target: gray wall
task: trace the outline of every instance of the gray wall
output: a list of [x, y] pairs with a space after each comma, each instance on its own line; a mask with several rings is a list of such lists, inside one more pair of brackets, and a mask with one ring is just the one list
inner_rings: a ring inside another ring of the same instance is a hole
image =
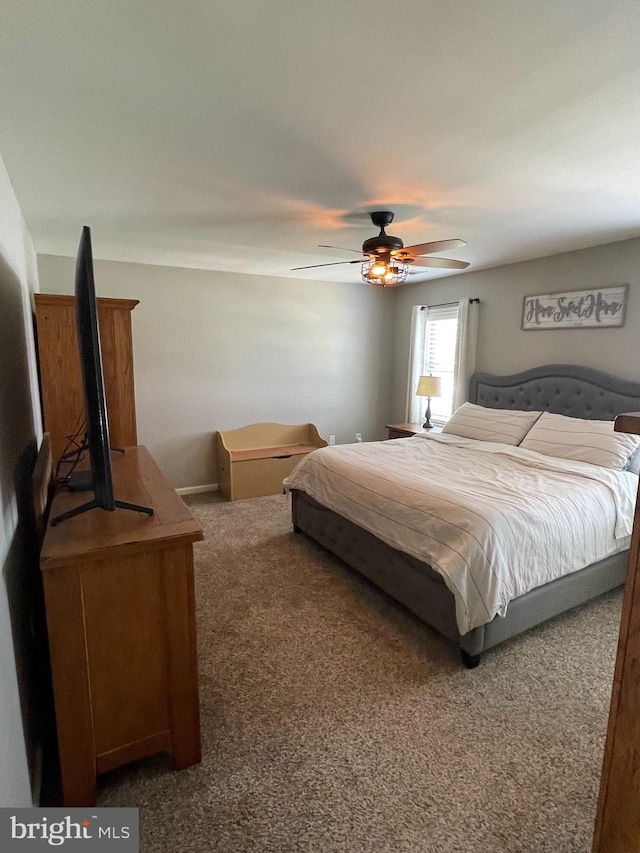
[[[491, 269], [469, 272], [428, 283], [405, 285], [396, 292], [394, 334], [394, 373], [390, 415], [393, 420], [404, 420], [405, 411], [411, 313], [412, 305], [445, 303], [466, 296], [480, 298], [477, 358], [477, 370], [504, 374], [547, 363], [574, 363], [586, 365], [639, 381], [640, 375], [640, 239], [636, 239]], [[521, 331], [523, 296], [569, 290], [618, 285], [630, 283], [629, 300], [625, 327], [617, 329]]]
[[31, 677], [33, 672], [28, 626], [32, 584], [37, 567], [24, 521], [26, 493], [37, 444], [41, 435], [30, 299], [30, 292], [37, 289], [36, 256], [3, 163], [0, 158], [0, 492], [2, 511], [0, 518], [0, 669], [0, 807], [31, 806], [32, 802], [30, 771], [35, 785], [39, 752], [34, 715]]
[[[334, 433], [337, 443], [353, 442], [357, 431], [367, 440], [384, 438], [391, 379], [392, 294], [363, 284], [341, 284], [104, 261], [95, 261], [97, 295], [141, 300], [132, 314], [138, 436], [176, 488], [216, 483], [213, 432], [265, 421], [292, 423], [314, 422], [327, 440]], [[38, 259], [41, 290], [50, 293], [72, 293], [75, 261], [66, 257], [40, 255]], [[94, 254], [99, 254], [99, 241], [94, 234]]]

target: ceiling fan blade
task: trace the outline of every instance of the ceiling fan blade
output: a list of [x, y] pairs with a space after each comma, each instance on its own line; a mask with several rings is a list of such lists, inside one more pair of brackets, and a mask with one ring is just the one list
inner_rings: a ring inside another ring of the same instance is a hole
[[321, 244], [319, 244], [319, 247], [324, 248], [336, 249], [344, 251], [356, 252], [357, 253], [362, 255], [366, 254], [359, 250], [354, 250], [349, 248], [332, 246]]
[[397, 256], [406, 253], [411, 256], [415, 257], [449, 250], [467, 245], [466, 242], [460, 239], [451, 239], [447, 240], [435, 241], [405, 247], [392, 253]]
[[295, 268], [291, 268], [291, 271], [307, 269], [336, 265], [345, 264], [360, 264], [363, 262], [359, 259], [357, 260], [345, 261], [339, 262], [335, 262], [312, 265], [304, 266]]
[[427, 267], [449, 269], [465, 269], [470, 266], [469, 262], [443, 258], [421, 258], [416, 262], [416, 266], [421, 267]]

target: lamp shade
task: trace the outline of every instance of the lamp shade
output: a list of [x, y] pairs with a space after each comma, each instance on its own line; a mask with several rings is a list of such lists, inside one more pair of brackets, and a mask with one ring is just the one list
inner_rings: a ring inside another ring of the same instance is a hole
[[440, 377], [430, 376], [420, 376], [416, 392], [416, 396], [437, 397], [441, 396], [441, 381]]

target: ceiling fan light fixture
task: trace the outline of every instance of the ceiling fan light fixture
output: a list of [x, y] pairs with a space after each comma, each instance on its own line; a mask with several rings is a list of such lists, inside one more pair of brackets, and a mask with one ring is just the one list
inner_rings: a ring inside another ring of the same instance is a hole
[[380, 259], [372, 258], [362, 264], [361, 271], [363, 282], [377, 286], [394, 286], [405, 281], [407, 277], [409, 268], [407, 264], [403, 263], [392, 263]]
[[[308, 265], [294, 268], [294, 270], [303, 270], [345, 264], [361, 264], [361, 277], [367, 283], [378, 286], [394, 286], [405, 281], [409, 273], [409, 265], [455, 270], [467, 269], [469, 262], [437, 257], [421, 260], [425, 256], [466, 245], [466, 241], [459, 239], [446, 239], [417, 244], [405, 247], [401, 238], [386, 234], [384, 229], [393, 221], [394, 215], [392, 211], [372, 211], [370, 215], [372, 224], [380, 228], [380, 234], [364, 241], [361, 250], [348, 248], [344, 250], [364, 256], [359, 259]], [[342, 248], [322, 244], [321, 248]]]

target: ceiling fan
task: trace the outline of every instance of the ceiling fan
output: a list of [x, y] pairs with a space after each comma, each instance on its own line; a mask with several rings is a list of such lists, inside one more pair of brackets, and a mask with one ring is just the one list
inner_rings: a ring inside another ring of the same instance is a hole
[[[293, 268], [298, 270], [343, 264], [361, 264], [361, 273], [364, 281], [377, 286], [394, 286], [405, 281], [410, 271], [408, 265], [445, 269], [465, 269], [470, 265], [468, 262], [443, 258], [428, 258], [424, 256], [466, 245], [462, 239], [451, 239], [418, 244], [405, 247], [402, 240], [385, 232], [385, 228], [393, 221], [394, 215], [392, 211], [374, 211], [370, 213], [372, 224], [381, 230], [377, 236], [365, 240], [361, 250], [345, 249], [338, 247], [322, 245], [320, 247], [355, 252], [363, 256], [355, 260], [326, 263]], [[411, 272], [419, 272], [413, 268]]]

